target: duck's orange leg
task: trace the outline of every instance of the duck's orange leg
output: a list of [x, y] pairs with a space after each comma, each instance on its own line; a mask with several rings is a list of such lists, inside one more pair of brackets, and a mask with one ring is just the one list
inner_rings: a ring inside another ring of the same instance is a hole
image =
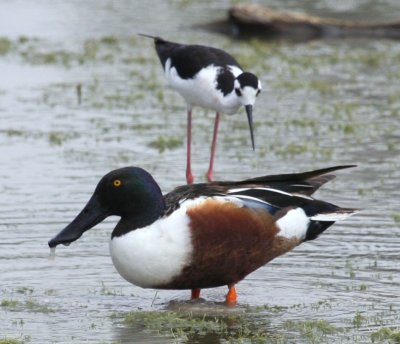
[[234, 284], [229, 284], [231, 285], [228, 285], [229, 290], [226, 296], [226, 301], [227, 305], [235, 305], [237, 302], [237, 295], [236, 291], [235, 286]]
[[199, 288], [194, 288], [192, 289], [191, 290], [191, 297], [192, 301], [194, 299], [198, 299], [200, 296], [201, 289]]

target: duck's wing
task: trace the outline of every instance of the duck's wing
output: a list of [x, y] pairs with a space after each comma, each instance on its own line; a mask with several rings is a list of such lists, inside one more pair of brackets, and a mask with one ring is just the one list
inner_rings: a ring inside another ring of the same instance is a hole
[[321, 169], [300, 173], [269, 175], [243, 180], [237, 184], [250, 185], [260, 185], [269, 186], [284, 191], [292, 193], [300, 193], [306, 195], [311, 195], [316, 191], [324, 184], [336, 177], [332, 172], [339, 170], [355, 167], [357, 165], [342, 165]]
[[307, 199], [311, 199], [309, 196], [315, 192], [318, 188], [335, 177], [331, 172], [338, 170], [354, 167], [356, 165], [341, 165], [307, 172], [290, 174], [268, 175], [236, 182], [219, 182], [203, 183], [179, 186], [169, 193], [164, 196], [166, 207], [165, 213], [168, 214], [177, 209], [183, 201], [200, 197], [228, 196], [232, 196], [250, 200], [254, 203], [256, 200], [270, 204], [275, 205], [279, 208], [285, 207], [291, 205], [299, 205]]

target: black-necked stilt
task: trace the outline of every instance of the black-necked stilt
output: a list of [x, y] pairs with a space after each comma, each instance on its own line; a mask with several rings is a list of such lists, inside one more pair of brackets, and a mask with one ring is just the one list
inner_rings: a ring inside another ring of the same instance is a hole
[[170, 42], [158, 37], [141, 34], [147, 37], [153, 38], [158, 56], [165, 72], [165, 76], [170, 85], [182, 95], [187, 104], [187, 115], [188, 119], [187, 130], [187, 159], [186, 178], [188, 183], [193, 183], [193, 176], [191, 170], [191, 142], [192, 106], [198, 106], [215, 110], [216, 114], [209, 167], [207, 175], [209, 181], [213, 180], [213, 169], [220, 113], [233, 114], [237, 112], [240, 106], [244, 106], [247, 113], [253, 150], [255, 148], [254, 141], [252, 114], [252, 109], [256, 99], [261, 90], [261, 84], [258, 78], [252, 73], [244, 72], [237, 61], [230, 55], [224, 51], [216, 48], [199, 45], [187, 45]]
[[321, 186], [335, 177], [331, 172], [352, 166], [338, 166], [304, 173], [265, 176], [236, 182], [214, 182], [207, 184], [184, 185], [163, 196], [159, 186], [149, 173], [139, 167], [127, 167], [112, 171], [102, 178], [86, 206], [75, 219], [49, 242], [49, 246], [54, 249], [59, 244], [68, 244], [80, 238], [84, 233], [109, 216], [116, 215], [122, 217], [111, 234], [110, 251], [113, 263], [121, 276], [131, 283], [146, 288], [169, 289], [192, 289], [192, 298], [199, 298], [200, 288], [210, 288], [226, 285], [230, 288], [226, 298], [228, 304], [236, 303], [235, 285], [249, 274], [273, 259], [291, 250], [303, 242], [315, 239], [336, 221], [342, 220], [356, 212], [356, 209], [343, 208], [310, 197]]

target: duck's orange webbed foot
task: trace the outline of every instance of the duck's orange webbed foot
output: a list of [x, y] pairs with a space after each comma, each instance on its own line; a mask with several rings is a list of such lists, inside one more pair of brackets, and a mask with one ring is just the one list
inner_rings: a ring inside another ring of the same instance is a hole
[[191, 290], [191, 297], [192, 301], [194, 299], [198, 299], [200, 296], [201, 289], [199, 288], [194, 288], [192, 289]]
[[234, 285], [232, 284], [233, 285], [228, 285], [229, 290], [226, 296], [226, 303], [228, 306], [232, 306], [236, 305], [237, 301], [237, 295], [236, 290]]

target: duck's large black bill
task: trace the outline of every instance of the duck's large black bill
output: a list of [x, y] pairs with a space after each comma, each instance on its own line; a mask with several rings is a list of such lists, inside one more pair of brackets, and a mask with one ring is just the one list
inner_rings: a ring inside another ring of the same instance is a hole
[[245, 108], [247, 115], [250, 130], [252, 145], [253, 150], [255, 150], [254, 135], [253, 125], [252, 110], [252, 105], [246, 105]]
[[80, 238], [84, 232], [95, 226], [97, 224], [105, 219], [108, 215], [101, 207], [96, 195], [93, 195], [83, 210], [79, 213], [75, 219], [58, 234], [47, 243], [51, 248], [55, 247], [60, 244], [64, 244], [66, 245]]

